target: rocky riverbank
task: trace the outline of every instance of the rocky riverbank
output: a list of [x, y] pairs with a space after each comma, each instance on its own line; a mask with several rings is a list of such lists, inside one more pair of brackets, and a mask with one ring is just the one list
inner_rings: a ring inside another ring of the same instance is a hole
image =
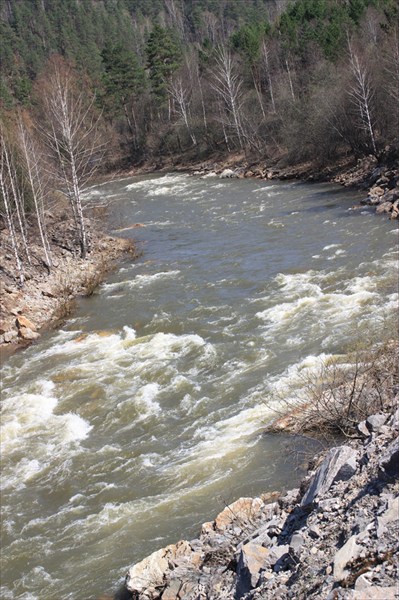
[[[365, 194], [359, 205], [353, 207], [361, 209], [365, 204], [375, 207], [377, 213], [385, 214], [391, 219], [399, 219], [399, 148], [387, 148], [379, 160], [371, 155], [356, 161], [345, 159], [337, 161], [326, 167], [320, 168], [312, 162], [305, 162], [294, 165], [284, 166], [283, 161], [268, 161], [250, 160], [242, 155], [233, 155], [216, 160], [210, 160], [190, 165], [174, 165], [167, 168], [187, 170], [197, 175], [208, 176], [214, 175], [223, 178], [243, 178], [252, 177], [260, 179], [298, 180], [320, 182], [335, 182], [347, 187], [351, 187], [363, 190]], [[156, 169], [165, 170], [165, 165], [157, 165]]]
[[130, 568], [126, 576], [125, 588], [126, 596], [139, 600], [215, 600], [306, 599], [310, 598], [330, 600], [388, 600], [398, 598], [399, 555], [398, 550], [399, 528], [399, 412], [397, 395], [389, 407], [358, 424], [357, 437], [330, 449], [315, 460], [311, 470], [298, 488], [281, 495], [275, 492], [256, 498], [241, 498], [223, 510], [214, 521], [203, 524], [199, 538], [189, 541], [182, 541], [159, 550]]
[[[79, 258], [78, 246], [75, 239], [76, 235], [73, 221], [58, 215], [48, 215], [48, 234], [51, 241], [52, 269], [48, 268], [44, 263], [39, 242], [30, 244], [31, 264], [25, 267], [25, 282], [22, 288], [19, 284], [12, 253], [8, 248], [6, 230], [1, 231], [0, 259], [3, 266], [0, 275], [1, 290], [0, 295], [1, 316], [0, 327], [0, 348], [2, 355], [10, 354], [18, 348], [25, 346], [40, 337], [40, 331], [58, 322], [70, 312], [77, 297], [90, 295], [122, 256], [133, 258], [137, 255], [134, 244], [129, 240], [109, 237], [92, 218], [85, 221], [90, 240], [90, 252], [85, 260]], [[33, 231], [31, 238], [36, 239]]]

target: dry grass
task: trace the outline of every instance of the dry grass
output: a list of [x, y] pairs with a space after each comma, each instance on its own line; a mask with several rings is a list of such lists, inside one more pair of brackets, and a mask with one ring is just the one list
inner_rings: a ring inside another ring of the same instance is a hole
[[282, 397], [273, 393], [267, 402], [275, 414], [275, 419], [268, 428], [269, 431], [287, 431], [302, 435], [310, 435], [330, 440], [340, 435], [348, 437], [358, 437], [357, 424], [371, 414], [392, 411], [395, 396], [399, 393], [399, 345], [397, 341], [388, 340], [371, 348], [365, 342], [342, 356], [329, 358], [322, 361], [317, 371], [300, 376], [301, 400], [297, 399], [290, 394]]

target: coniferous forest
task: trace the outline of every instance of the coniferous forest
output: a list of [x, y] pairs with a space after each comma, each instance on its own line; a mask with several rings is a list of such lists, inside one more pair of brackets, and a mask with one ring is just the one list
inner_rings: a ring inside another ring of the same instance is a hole
[[243, 153], [263, 159], [283, 156], [288, 165], [309, 160], [322, 167], [341, 156], [363, 157], [371, 154], [377, 157], [399, 138], [399, 7], [395, 0], [86, 0], [5, 0], [0, 7], [0, 58], [2, 73], [0, 90], [2, 219], [10, 233], [17, 263], [21, 243], [24, 247], [25, 213], [35, 213], [46, 261], [49, 266], [44, 209], [53, 189], [62, 190], [69, 202], [78, 232], [81, 257], [87, 253], [87, 239], [80, 192], [98, 167], [108, 169], [170, 158], [195, 162], [216, 155]]

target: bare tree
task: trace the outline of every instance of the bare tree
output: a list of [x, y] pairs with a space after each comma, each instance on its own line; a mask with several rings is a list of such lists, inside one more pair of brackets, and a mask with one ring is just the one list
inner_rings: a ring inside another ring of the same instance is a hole
[[183, 121], [186, 127], [194, 147], [197, 143], [195, 136], [190, 126], [189, 121], [190, 95], [190, 91], [183, 84], [182, 77], [180, 76], [170, 82], [168, 89], [171, 96], [175, 103], [177, 113], [179, 114]]
[[58, 57], [51, 60], [48, 74], [44, 82], [44, 105], [46, 113], [44, 122], [39, 128], [55, 160], [57, 177], [61, 184], [62, 191], [69, 199], [76, 224], [78, 229], [81, 257], [85, 258], [88, 251], [88, 241], [84, 218], [82, 195], [85, 187], [97, 169], [99, 161], [103, 152], [103, 147], [99, 140], [99, 118], [94, 108], [95, 96], [87, 93], [83, 86], [79, 89], [76, 84], [76, 76], [68, 65]]
[[366, 66], [360, 60], [357, 54], [353, 51], [351, 43], [348, 37], [348, 44], [350, 56], [350, 66], [353, 82], [349, 90], [349, 94], [354, 104], [358, 110], [360, 118], [361, 127], [369, 138], [372, 150], [375, 155], [377, 154], [374, 127], [371, 109], [373, 97], [373, 91], [370, 82], [370, 78]]
[[225, 46], [219, 46], [216, 55], [216, 64], [213, 70], [213, 80], [211, 84], [212, 87], [222, 101], [226, 110], [230, 123], [238, 138], [240, 148], [244, 148], [244, 140], [245, 136], [243, 128], [241, 115], [242, 105], [242, 81], [237, 73], [236, 73], [230, 51]]
[[10, 170], [9, 166], [10, 164], [9, 151], [7, 147], [3, 128], [0, 128], [1, 137], [0, 138], [0, 188], [2, 201], [1, 212], [6, 224], [10, 235], [11, 243], [16, 263], [19, 278], [21, 286], [23, 285], [25, 280], [23, 267], [23, 263], [19, 254], [17, 235], [13, 219], [13, 199], [15, 202], [15, 197], [13, 197], [13, 188], [16, 183], [12, 184], [13, 173]]
[[384, 86], [391, 100], [391, 105], [393, 110], [396, 133], [398, 135], [399, 117], [399, 26], [392, 33], [389, 45], [387, 48], [384, 58], [384, 69], [386, 76], [384, 79]]
[[273, 85], [271, 77], [270, 63], [269, 56], [269, 50], [266, 41], [263, 41], [262, 48], [262, 55], [268, 84], [272, 109], [275, 114], [276, 110], [276, 106], [275, 103]]
[[25, 169], [26, 177], [29, 183], [31, 193], [33, 201], [35, 213], [41, 241], [45, 257], [46, 266], [50, 270], [52, 263], [50, 246], [48, 240], [44, 212], [45, 202], [47, 195], [47, 191], [44, 183], [45, 179], [44, 171], [41, 167], [40, 162], [41, 153], [31, 134], [24, 123], [20, 114], [18, 124], [18, 136]]

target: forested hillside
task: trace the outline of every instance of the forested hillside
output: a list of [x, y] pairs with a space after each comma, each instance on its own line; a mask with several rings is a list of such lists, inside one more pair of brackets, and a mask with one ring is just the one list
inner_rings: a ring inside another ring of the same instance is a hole
[[45, 209], [58, 188], [69, 202], [76, 225], [81, 256], [86, 256], [88, 246], [81, 200], [81, 191], [99, 166], [106, 168], [171, 157], [175, 160], [196, 161], [212, 156], [240, 152], [259, 159], [283, 158], [288, 164], [308, 160], [321, 165], [346, 154], [356, 158], [370, 154], [377, 156], [399, 138], [399, 11], [397, 0], [153, 0], [5, 0], [0, 7], [0, 59], [2, 70], [0, 92], [2, 217], [13, 242], [15, 259], [28, 252], [26, 238], [26, 214], [35, 214], [47, 266], [51, 263], [45, 225]]
[[77, 82], [83, 79], [88, 94], [95, 94], [95, 105], [102, 113], [101, 120], [114, 131], [115, 154], [138, 160], [151, 154], [191, 152], [195, 157], [217, 149], [249, 148], [262, 154], [288, 150], [294, 160], [311, 157], [326, 160], [346, 148], [357, 155], [377, 151], [397, 136], [399, 83], [398, 6], [396, 0], [300, 0], [290, 3], [284, 0], [108, 0], [102, 2], [70, 0], [6, 0], [1, 10], [1, 62], [2, 66], [1, 103], [3, 113], [23, 106], [34, 112], [40, 103], [40, 81], [48, 71], [48, 61], [59, 55], [73, 71]]

